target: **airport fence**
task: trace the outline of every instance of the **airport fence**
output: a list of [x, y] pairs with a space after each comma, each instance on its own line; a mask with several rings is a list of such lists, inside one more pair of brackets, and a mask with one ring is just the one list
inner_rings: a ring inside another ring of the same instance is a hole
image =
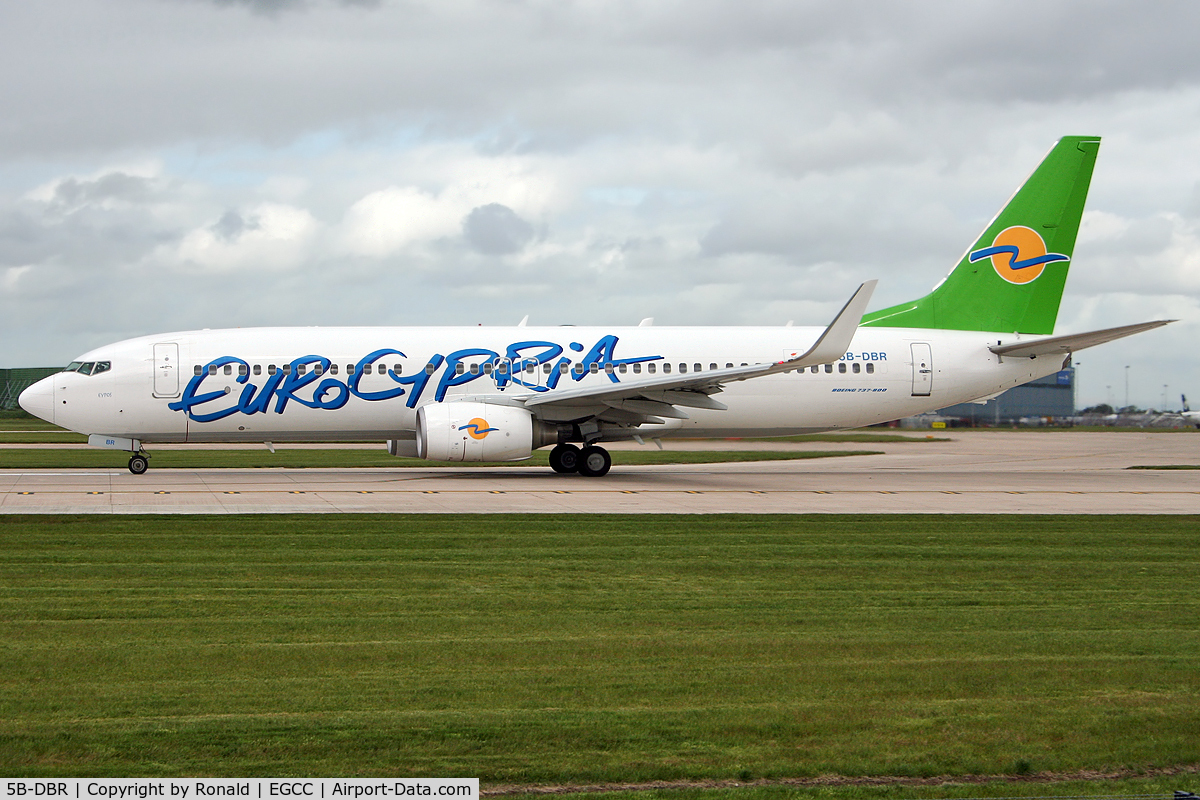
[[21, 392], [30, 385], [43, 378], [60, 371], [63, 367], [32, 367], [26, 368], [0, 369], [0, 410], [14, 410], [18, 408], [18, 398]]

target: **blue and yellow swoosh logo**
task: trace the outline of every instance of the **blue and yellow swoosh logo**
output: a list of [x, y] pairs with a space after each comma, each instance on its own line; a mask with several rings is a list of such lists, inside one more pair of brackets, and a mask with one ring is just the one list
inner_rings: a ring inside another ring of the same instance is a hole
[[499, 430], [498, 428], [490, 427], [485, 419], [479, 418], [474, 418], [468, 423], [458, 428], [461, 431], [465, 430], [471, 438], [478, 440], [482, 440], [491, 432]]
[[970, 252], [969, 259], [972, 263], [990, 257], [994, 269], [1001, 278], [1010, 283], [1023, 284], [1031, 282], [1041, 275], [1046, 265], [1050, 263], [1069, 260], [1069, 256], [1056, 253], [1048, 253], [1044, 239], [1033, 229], [1023, 226], [1012, 226], [998, 233], [991, 246]]

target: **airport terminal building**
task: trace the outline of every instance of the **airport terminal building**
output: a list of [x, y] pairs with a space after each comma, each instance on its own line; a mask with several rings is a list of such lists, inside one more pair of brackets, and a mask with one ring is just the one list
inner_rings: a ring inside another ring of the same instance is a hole
[[1011, 389], [984, 403], [962, 403], [938, 411], [937, 416], [956, 421], [961, 425], [975, 427], [1028, 423], [1041, 424], [1041, 420], [1052, 421], [1063, 421], [1075, 415], [1074, 384], [1074, 368], [1064, 370]]

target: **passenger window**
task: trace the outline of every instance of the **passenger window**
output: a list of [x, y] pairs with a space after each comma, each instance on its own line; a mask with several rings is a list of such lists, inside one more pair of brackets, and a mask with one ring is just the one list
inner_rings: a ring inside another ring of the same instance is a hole
[[436, 368], [433, 363], [427, 363], [425, 366], [425, 372], [427, 375], [431, 375], [435, 372]]
[[261, 365], [257, 364], [253, 366], [253, 374], [257, 376], [257, 375], [261, 375], [262, 369]]
[[329, 373], [333, 375], [337, 375], [339, 371], [338, 365], [335, 363], [331, 363], [329, 369]]
[[238, 372], [239, 376], [245, 376], [249, 374], [249, 369], [248, 365], [244, 364], [239, 364], [238, 368]]
[[527, 374], [531, 375], [536, 372], [536, 366], [537, 366], [535, 362], [528, 362], [526, 365], [525, 370]]
[[604, 366], [604, 369], [607, 374], [613, 374], [614, 370], [614, 366], [610, 363], [606, 363]]
[[585, 368], [582, 362], [574, 364], [574, 370], [577, 374], [581, 375], [585, 373]]
[[217, 367], [214, 365], [209, 365], [208, 370], [208, 374], [211, 376], [215, 376], [217, 373]]
[[313, 371], [315, 375], [319, 376], [323, 374], [323, 366], [319, 363], [313, 364]]
[[290, 363], [282, 365], [281, 370], [283, 374], [287, 375], [291, 374], [291, 364]]
[[679, 374], [686, 374], [688, 370], [687, 369], [687, 363], [681, 363], [677, 366], [679, 366]]
[[[655, 363], [652, 362], [647, 365], [647, 372], [650, 374], [654, 374], [657, 368]], [[670, 370], [663, 370], [666, 371]]]
[[194, 375], [198, 376], [202, 374], [203, 370], [201, 365], [194, 365]]
[[353, 375], [356, 368], [354, 364], [346, 364], [346, 375]]
[[701, 372], [702, 370], [702, 364], [698, 363], [697, 363], [693, 365], [693, 372]]
[[633, 372], [636, 374], [640, 374], [642, 370], [641, 369], [641, 363], [636, 363], [632, 365]]
[[269, 364], [267, 370], [269, 375], [275, 375], [277, 371], [277, 366], [273, 364]]
[[847, 369], [846, 368], [846, 364], [843, 362], [838, 362], [838, 372], [842, 374], [846, 373]]
[[875, 370], [874, 369], [875, 364], [870, 362], [866, 364], [866, 374], [873, 374]]
[[546, 363], [542, 365], [542, 370], [544, 374], [549, 375], [552, 371], [553, 367], [550, 363]]
[[817, 374], [819, 370], [818, 366], [815, 365], [810, 368], [810, 372], [813, 374]]
[[560, 375], [564, 375], [568, 374], [569, 370], [569, 366], [566, 362], [559, 364], [559, 371]]
[[860, 373], [861, 369], [861, 365], [857, 362], [852, 364], [852, 372], [856, 374]]
[[824, 365], [824, 371], [828, 374], [833, 372], [833, 365], [828, 363]]
[[232, 364], [225, 364], [223, 369], [224, 375], [232, 375]]
[[363, 374], [372, 374], [373, 370], [373, 365], [368, 363], [368, 364], [363, 365]]
[[457, 363], [455, 369], [456, 375], [461, 375], [465, 373], [465, 365], [461, 363]]
[[393, 365], [393, 372], [397, 375], [401, 375], [403, 372], [403, 364], [398, 363]]
[[663, 366], [663, 374], [670, 374], [672, 370], [670, 363], [664, 362], [662, 366]]
[[623, 374], [627, 373], [627, 365], [625, 364], [620, 364], [618, 367], [619, 373]]
[[599, 365], [595, 361], [588, 366], [589, 373], [593, 374], [597, 374], [599, 370]]
[[490, 362], [483, 364], [483, 372], [488, 375], [492, 374], [493, 370], [493, 364]]
[[307, 365], [303, 363], [296, 365], [296, 374], [300, 375], [304, 375], [306, 373]]
[[470, 373], [473, 375], [477, 375], [480, 373], [479, 364], [471, 364], [469, 367]]
[[725, 367], [727, 369], [732, 369], [734, 365], [730, 362], [726, 362]]

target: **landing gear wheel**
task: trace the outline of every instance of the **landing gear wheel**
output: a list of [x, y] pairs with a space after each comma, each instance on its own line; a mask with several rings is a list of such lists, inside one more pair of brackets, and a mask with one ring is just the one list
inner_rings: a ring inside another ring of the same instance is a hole
[[578, 448], [571, 444], [563, 443], [553, 448], [549, 456], [549, 464], [556, 473], [563, 474], [573, 473], [579, 471], [579, 462], [580, 452]]
[[584, 448], [580, 455], [578, 466], [579, 473], [587, 477], [601, 477], [607, 474], [611, 466], [611, 458], [608, 452], [604, 448], [592, 445]]
[[140, 454], [135, 454], [129, 459], [128, 466], [129, 471], [135, 475], [139, 475], [143, 474], [148, 470], [149, 462], [147, 456]]

